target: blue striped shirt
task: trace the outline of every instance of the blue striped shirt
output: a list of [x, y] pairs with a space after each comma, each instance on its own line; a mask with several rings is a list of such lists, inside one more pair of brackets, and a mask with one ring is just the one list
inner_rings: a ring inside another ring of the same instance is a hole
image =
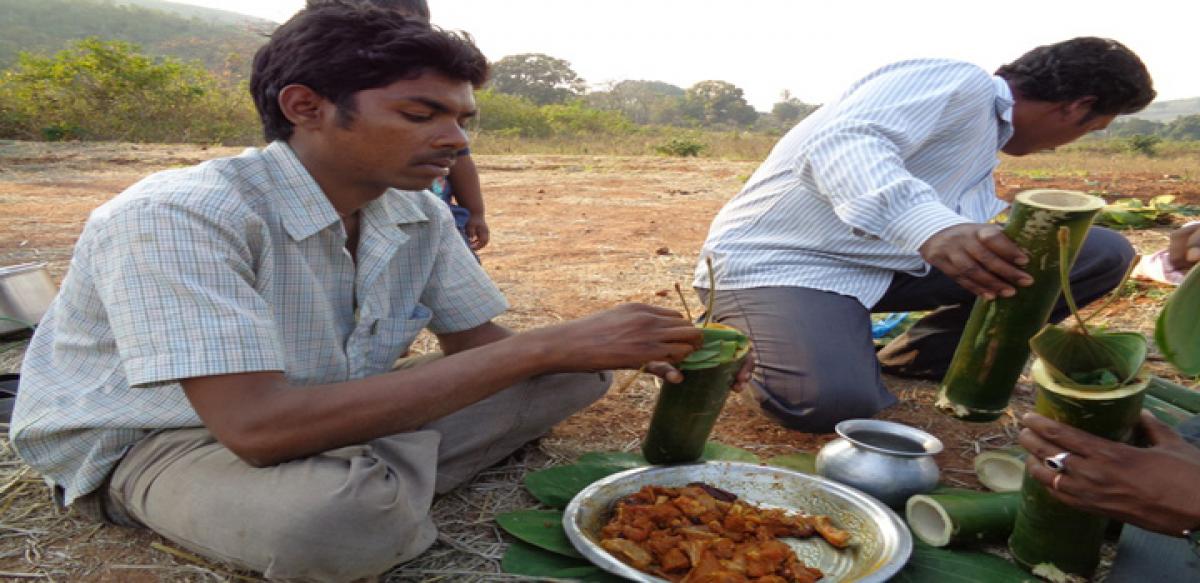
[[930, 270], [917, 251], [931, 235], [956, 224], [988, 221], [1008, 206], [996, 197], [993, 175], [1001, 146], [1011, 137], [1012, 94], [1005, 81], [974, 65], [950, 60], [923, 59], [900, 62], [881, 68], [852, 85], [840, 98], [820, 108], [784, 136], [742, 189], [716, 216], [701, 252], [694, 285], [709, 287], [704, 257], [712, 256], [720, 289], [786, 286], [813, 288], [854, 297], [869, 309], [883, 296], [896, 270], [922, 276]]
[[334, 383], [387, 372], [424, 327], [438, 334], [466, 330], [485, 323], [508, 308], [504, 298], [462, 242], [448, 209], [433, 193], [390, 190], [361, 209], [357, 263], [349, 256], [344, 225], [323, 191], [285, 142], [276, 142], [265, 148], [187, 168], [156, 173], [93, 211], [79, 239], [61, 291], [43, 319], [26, 354], [10, 436], [20, 455], [53, 485], [63, 488], [66, 503], [99, 487], [130, 446], [155, 429], [203, 426], [180, 386], [179, 379], [257, 371], [282, 371], [293, 386]]

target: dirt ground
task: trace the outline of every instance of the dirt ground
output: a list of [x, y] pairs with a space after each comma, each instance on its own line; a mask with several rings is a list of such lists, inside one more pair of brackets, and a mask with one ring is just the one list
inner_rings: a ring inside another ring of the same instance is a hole
[[[687, 287], [712, 216], [756, 168], [755, 161], [587, 156], [478, 156], [493, 243], [481, 253], [482, 264], [509, 298], [513, 308], [500, 321], [518, 330], [547, 325], [630, 301], [680, 308], [672, 287], [677, 281]], [[0, 266], [44, 260], [57, 281], [66, 272], [73, 244], [90, 210], [150, 172], [236, 153], [233, 149], [115, 144], [49, 144], [0, 142]], [[96, 527], [52, 508], [38, 476], [24, 468], [4, 441], [0, 461], [0, 578], [93, 581], [257, 580], [249, 575], [191, 558], [155, 535], [113, 527]], [[656, 391], [649, 379], [640, 378], [559, 425], [550, 436], [441, 501], [434, 510], [443, 534], [430, 554], [390, 573], [386, 580], [495, 580], [503, 540], [491, 520], [496, 512], [533, 505], [518, 483], [526, 470], [567, 460], [587, 450], [634, 450], [646, 428]], [[1097, 192], [1112, 197], [1176, 194], [1179, 202], [1200, 203], [1200, 176], [1189, 162], [1177, 170], [1167, 161], [1150, 169], [1110, 164], [1098, 170], [1043, 171], [1062, 165], [1054, 153], [1003, 165], [997, 175], [998, 191], [1009, 195], [1027, 188], [1059, 187]], [[970, 461], [979, 451], [1011, 444], [1016, 432], [1013, 416], [988, 424], [964, 424], [933, 411], [933, 383], [887, 379], [902, 403], [878, 416], [921, 427], [942, 439], [947, 449], [937, 457], [947, 483], [976, 488]], [[815, 450], [834, 436], [806, 434], [774, 426], [736, 398], [721, 416], [714, 439], [767, 455]], [[1149, 333], [1167, 289], [1153, 284], [1136, 284], [1098, 320]], [[1131, 232], [1129, 236], [1143, 252], [1163, 248], [1168, 228]], [[0, 372], [17, 371], [24, 342], [0, 343]], [[1023, 378], [1013, 408], [1017, 415], [1029, 407], [1031, 392]], [[1154, 368], [1171, 377], [1160, 358]], [[618, 374], [620, 385], [632, 372]]]

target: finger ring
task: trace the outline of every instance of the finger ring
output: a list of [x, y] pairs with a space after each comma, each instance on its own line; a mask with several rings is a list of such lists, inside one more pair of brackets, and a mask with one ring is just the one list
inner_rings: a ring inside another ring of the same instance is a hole
[[1056, 491], [1060, 490], [1059, 489], [1059, 481], [1063, 478], [1063, 474], [1060, 473], [1055, 475], [1055, 476], [1051, 483], [1051, 488]]
[[1045, 466], [1056, 472], [1062, 472], [1066, 471], [1066, 460], [1071, 454], [1068, 452], [1061, 452], [1043, 460]]

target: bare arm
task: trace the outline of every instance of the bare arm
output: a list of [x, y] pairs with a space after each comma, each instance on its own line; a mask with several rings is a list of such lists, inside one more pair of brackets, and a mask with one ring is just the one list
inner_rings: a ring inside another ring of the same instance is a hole
[[471, 212], [466, 226], [466, 230], [472, 249], [477, 250], [481, 249], [487, 245], [490, 238], [490, 230], [487, 225], [485, 217], [485, 208], [477, 168], [470, 154], [466, 154], [457, 157], [448, 177], [453, 195], [458, 205]]
[[516, 335], [490, 323], [471, 330], [439, 337], [448, 356], [426, 365], [342, 383], [303, 387], [289, 386], [282, 372], [258, 372], [183, 379], [182, 386], [193, 407], [215, 437], [243, 460], [255, 466], [265, 466], [417, 428], [478, 401], [517, 382], [540, 374], [638, 367], [650, 360], [677, 362], [700, 345], [700, 331], [674, 311], [631, 303], [584, 319]]

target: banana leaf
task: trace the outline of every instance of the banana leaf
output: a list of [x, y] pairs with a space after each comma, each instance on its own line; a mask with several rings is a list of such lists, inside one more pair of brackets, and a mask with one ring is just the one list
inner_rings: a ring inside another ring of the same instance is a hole
[[1200, 268], [1193, 268], [1184, 280], [1168, 299], [1159, 316], [1156, 324], [1155, 341], [1165, 358], [1186, 375], [1200, 375]]
[[[681, 370], [695, 370], [712, 368], [732, 361], [742, 356], [749, 348], [749, 340], [745, 334], [735, 328], [711, 321], [716, 291], [716, 279], [711, 257], [706, 259], [711, 291], [704, 321], [700, 326], [704, 345], [688, 355], [677, 367]], [[679, 292], [686, 312], [686, 300], [682, 299], [682, 292]]]
[[509, 546], [501, 561], [501, 569], [506, 573], [542, 578], [568, 579], [578, 581], [601, 583], [620, 583], [622, 579], [606, 572], [583, 559], [575, 559], [552, 553], [518, 541]]
[[1030, 345], [1034, 352], [1043, 359], [1055, 380], [1065, 386], [1082, 390], [1109, 390], [1125, 384], [1134, 378], [1141, 369], [1146, 357], [1148, 348], [1145, 336], [1135, 332], [1104, 332], [1092, 329], [1085, 333], [1078, 328], [1066, 328], [1058, 326], [1047, 326], [1030, 340]]
[[[527, 474], [524, 480], [525, 488], [544, 505], [559, 508], [565, 507], [576, 494], [595, 481], [621, 471], [648, 465], [644, 458], [636, 454], [625, 452], [591, 452], [581, 456], [578, 463], [539, 470]], [[744, 449], [711, 441], [705, 443], [701, 459], [707, 461], [738, 461], [754, 463], [760, 462], [758, 456]]]
[[583, 558], [567, 537], [562, 525], [563, 512], [555, 510], [535, 510], [529, 509], [497, 514], [496, 521], [505, 531], [526, 543], [567, 557]]
[[766, 465], [789, 469], [803, 473], [812, 475], [816, 475], [815, 462], [816, 454], [809, 452], [802, 452], [798, 453], [778, 456], [766, 460]]
[[743, 333], [734, 328], [722, 324], [709, 322], [701, 327], [704, 344], [698, 349], [689, 354], [679, 365], [679, 370], [694, 370], [711, 368], [731, 361], [742, 354], [749, 347], [749, 340]]
[[1037, 583], [1038, 579], [1030, 575], [1015, 565], [997, 556], [980, 552], [965, 552], [940, 549], [914, 539], [914, 548], [910, 560], [902, 570], [889, 581], [897, 583]]
[[576, 494], [595, 481], [630, 468], [620, 463], [579, 463], [571, 465], [552, 467], [532, 472], [526, 475], [524, 482], [526, 489], [542, 503], [548, 506], [560, 508], [565, 507]]
[[[1078, 390], [1091, 391], [1111, 390], [1130, 382], [1141, 370], [1148, 352], [1147, 339], [1142, 334], [1134, 332], [1108, 332], [1087, 325], [1087, 321], [1080, 316], [1070, 287], [1069, 266], [1066, 255], [1067, 243], [1070, 238], [1070, 227], [1061, 227], [1058, 233], [1061, 257], [1059, 272], [1064, 298], [1076, 322], [1063, 325], [1047, 325], [1029, 341], [1030, 347], [1046, 364], [1049, 374], [1061, 385]], [[1132, 264], [1125, 277], [1132, 271]]]
[[1142, 229], [1151, 227], [1161, 222], [1169, 222], [1169, 215], [1179, 210], [1178, 206], [1173, 204], [1175, 197], [1171, 195], [1162, 195], [1151, 198], [1148, 204], [1136, 199], [1120, 199], [1106, 205], [1096, 217], [1095, 223], [1117, 229]]
[[707, 461], [732, 461], [739, 462], [760, 463], [760, 458], [753, 453], [747, 450], [713, 441], [709, 441], [705, 443], [701, 459]]
[[601, 464], [621, 467], [624, 469], [630, 469], [651, 465], [640, 454], [632, 452], [624, 452], [615, 451], [611, 452], [588, 452], [581, 455], [576, 461], [576, 463], [584, 463]]

